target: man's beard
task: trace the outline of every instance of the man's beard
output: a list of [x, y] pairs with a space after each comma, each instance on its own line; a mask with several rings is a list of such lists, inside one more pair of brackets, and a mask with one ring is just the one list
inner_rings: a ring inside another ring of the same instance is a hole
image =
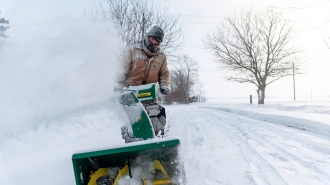
[[148, 50], [153, 53], [156, 53], [159, 48], [159, 45], [154, 45], [147, 39], [149, 38], [144, 39], [145, 41], [144, 42], [146, 43], [144, 43]]

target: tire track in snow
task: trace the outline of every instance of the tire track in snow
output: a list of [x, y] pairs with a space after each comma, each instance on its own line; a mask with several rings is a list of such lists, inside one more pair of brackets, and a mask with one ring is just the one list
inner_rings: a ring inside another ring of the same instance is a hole
[[[184, 162], [186, 171], [186, 174], [190, 172], [198, 175], [200, 167], [195, 155], [198, 148], [203, 141], [203, 137], [200, 131], [199, 125], [195, 123], [194, 118], [192, 118], [190, 113], [188, 112], [190, 111], [182, 111], [182, 109], [174, 109], [176, 110], [169, 109], [167, 112], [169, 116], [170, 119], [168, 120], [171, 125], [171, 130], [170, 132], [174, 135], [180, 137], [181, 142], [182, 154], [185, 154], [184, 158]], [[187, 184], [191, 184], [191, 179], [187, 178]], [[174, 120], [171, 118], [175, 117], [176, 119]], [[196, 142], [199, 143], [196, 147]], [[186, 106], [185, 109], [187, 109]], [[200, 139], [200, 141], [197, 140]]]
[[[320, 144], [316, 142], [312, 143], [311, 141], [305, 138], [314, 138], [310, 137], [306, 134], [301, 135], [301, 130], [300, 132], [295, 129], [291, 129], [286, 127], [280, 128], [283, 126], [277, 125], [273, 125], [271, 122], [267, 127], [268, 129], [273, 131], [278, 137], [282, 137], [285, 140], [292, 143], [290, 146], [288, 143], [280, 143], [283, 145], [280, 145], [264, 137], [264, 141], [269, 144], [272, 148], [276, 148], [278, 150], [275, 152], [269, 153], [269, 155], [283, 161], [291, 163], [293, 167], [290, 168], [290, 170], [300, 174], [300, 176], [306, 176], [307, 184], [315, 184], [308, 181], [318, 180], [314, 183], [320, 183], [320, 181], [325, 184], [328, 182], [321, 180], [323, 179], [329, 179], [329, 171], [327, 165], [324, 165], [324, 163], [329, 163], [330, 157], [326, 158], [329, 160], [315, 160], [319, 157], [323, 158], [323, 154], [327, 153], [329, 157], [330, 151], [329, 153], [330, 145], [326, 150], [326, 145]], [[300, 153], [299, 150], [308, 153], [312, 153], [308, 155], [310, 156], [305, 156]], [[283, 147], [284, 144], [287, 147]], [[307, 168], [308, 172], [305, 172]], [[319, 178], [321, 176], [324, 178]], [[289, 130], [290, 132], [286, 131]]]
[[279, 184], [326, 184], [330, 179], [330, 172], [327, 167], [330, 161], [329, 146], [326, 139], [318, 138], [313, 134], [310, 135], [304, 131], [260, 120], [249, 118], [245, 116], [221, 111], [213, 109], [207, 109], [194, 106], [182, 106], [169, 106], [171, 130], [169, 134], [179, 136], [182, 144], [188, 184]]
[[221, 134], [224, 131], [220, 128], [212, 126], [214, 122], [218, 122], [218, 120], [213, 118], [204, 110], [200, 110], [196, 107], [178, 106], [174, 106], [169, 117], [171, 117], [171, 129], [176, 124], [175, 132], [171, 131], [174, 135], [178, 135], [182, 141], [185, 156], [184, 158], [188, 184], [242, 184], [254, 184], [253, 179], [246, 176], [246, 172], [240, 163], [231, 164], [231, 161], [236, 161], [238, 160], [245, 164], [241, 156], [237, 155], [237, 147], [233, 145], [231, 139]]
[[[296, 143], [295, 145], [287, 145], [286, 143], [282, 143], [282, 144], [286, 144], [287, 147], [279, 147], [279, 145], [276, 145], [271, 141], [264, 137], [265, 141], [269, 143], [272, 147], [277, 149], [279, 154], [280, 153], [285, 154], [286, 158], [280, 157], [282, 156], [272, 155], [275, 157], [277, 156], [280, 160], [284, 160], [294, 162], [299, 166], [312, 170], [316, 173], [314, 174], [326, 176], [328, 174], [319, 167], [319, 162], [315, 163], [309, 159], [308, 158], [304, 159], [300, 157], [299, 157], [294, 153], [284, 148], [297, 148], [297, 149], [302, 148], [304, 148], [304, 150], [312, 150], [309, 152], [313, 152], [316, 153], [312, 156], [316, 156], [315, 157], [321, 153], [329, 153], [328, 151], [330, 147], [329, 145], [327, 150], [326, 151], [325, 146], [319, 147], [314, 147], [312, 143], [304, 137], [300, 137], [300, 142], [297, 138], [297, 136], [294, 131], [291, 130], [291, 132], [286, 132], [284, 128], [284, 130], [280, 130], [275, 128], [271, 125], [268, 125], [268, 129], [272, 130], [275, 133], [279, 136], [283, 137], [285, 140], [290, 141]], [[315, 145], [318, 145], [318, 143], [314, 142]], [[260, 141], [259, 144], [263, 144]], [[298, 148], [297, 146], [297, 145], [300, 147]], [[314, 177], [318, 178], [317, 176]], [[308, 142], [308, 144], [305, 143]], [[324, 149], [319, 149], [322, 148]], [[271, 153], [274, 154], [276, 153]]]
[[[299, 176], [300, 180], [291, 182], [293, 184], [299, 183], [300, 184], [325, 184], [330, 180], [329, 177], [330, 171], [327, 167], [329, 164], [330, 157], [328, 152], [330, 148], [326, 140], [324, 140], [310, 136], [300, 130], [295, 129], [255, 119], [253, 119], [235, 114], [208, 109], [216, 114], [224, 114], [229, 116], [236, 117], [242, 122], [251, 123], [249, 124], [242, 124], [236, 125], [232, 124], [233, 127], [243, 133], [248, 130], [253, 131], [247, 136], [251, 143], [255, 143], [254, 145], [258, 147], [263, 156], [274, 163], [280, 163], [284, 164], [289, 163], [290, 165], [285, 166], [287, 172], [292, 175]], [[304, 156], [301, 152], [302, 151], [309, 154], [308, 156]], [[282, 176], [289, 176], [288, 174], [281, 172]], [[279, 142], [278, 138], [282, 138], [283, 139]], [[291, 142], [291, 147], [287, 145]], [[271, 147], [272, 151], [268, 151]], [[327, 153], [327, 157], [323, 156]], [[317, 142], [313, 141], [317, 139]]]
[[[329, 170], [322, 170], [319, 166], [329, 160], [317, 160], [317, 163], [315, 163], [314, 158], [311, 160], [311, 158], [301, 158], [295, 154], [299, 152], [291, 152], [284, 148], [292, 148], [303, 149], [309, 153], [314, 152], [313, 157], [321, 156], [324, 154], [330, 154], [330, 146], [328, 140], [325, 140], [317, 138], [319, 142], [315, 142], [315, 136], [318, 136], [318, 134], [310, 133], [306, 131], [298, 130], [294, 128], [289, 128], [285, 126], [266, 122], [267, 126], [267, 129], [275, 133], [276, 137], [282, 137], [285, 141], [294, 143], [290, 145], [287, 143], [281, 143], [282, 145], [286, 145], [286, 147], [280, 146], [272, 141], [265, 137], [262, 138], [264, 142], [260, 142], [260, 138], [255, 138], [255, 141], [260, 145], [264, 145], [264, 143], [267, 143], [278, 150], [278, 153], [286, 154], [287, 159], [280, 156], [277, 157], [281, 160], [285, 160], [287, 161], [289, 160], [299, 166], [309, 169], [310, 172], [315, 172], [313, 173], [318, 174], [313, 177], [318, 178], [319, 175], [329, 176]], [[253, 119], [243, 116], [238, 116], [244, 119], [249, 120], [258, 124], [258, 127], [265, 127], [265, 122], [257, 119]], [[272, 153], [274, 158], [276, 157], [275, 153]]]
[[276, 168], [275, 168], [261, 155], [255, 149], [249, 142], [250, 136], [249, 131], [240, 128], [234, 127], [235, 123], [239, 123], [239, 125], [246, 124], [243, 120], [217, 112], [213, 111], [205, 110], [204, 115], [205, 119], [220, 120], [218, 124], [214, 124], [213, 120], [213, 126], [219, 130], [223, 130], [227, 137], [229, 137], [238, 148], [240, 152], [248, 163], [250, 167], [246, 173], [247, 178], [252, 178], [255, 184], [288, 184], [281, 176], [278, 172]]

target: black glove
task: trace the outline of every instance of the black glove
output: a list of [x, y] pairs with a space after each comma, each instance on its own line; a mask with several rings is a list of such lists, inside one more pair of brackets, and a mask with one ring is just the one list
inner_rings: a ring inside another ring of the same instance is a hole
[[160, 89], [161, 94], [166, 95], [170, 94], [171, 91], [170, 88], [169, 88], [166, 86], [161, 86]]

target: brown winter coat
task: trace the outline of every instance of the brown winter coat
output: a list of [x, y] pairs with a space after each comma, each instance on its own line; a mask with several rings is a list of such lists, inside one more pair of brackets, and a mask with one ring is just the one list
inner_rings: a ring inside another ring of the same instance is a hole
[[167, 65], [166, 55], [161, 51], [156, 55], [149, 59], [147, 54], [142, 49], [141, 43], [138, 43], [129, 48], [124, 55], [122, 60], [124, 67], [124, 72], [126, 76], [126, 83], [130, 86], [134, 86], [141, 85], [144, 80], [147, 84], [152, 83], [156, 83], [158, 82], [160, 86], [165, 86], [169, 87], [170, 81], [169, 73]]

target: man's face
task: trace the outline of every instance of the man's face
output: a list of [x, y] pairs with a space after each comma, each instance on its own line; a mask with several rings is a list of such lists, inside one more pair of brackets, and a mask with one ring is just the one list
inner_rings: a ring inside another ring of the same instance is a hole
[[158, 45], [159, 43], [160, 42], [152, 37], [148, 37], [149, 41], [154, 45]]

